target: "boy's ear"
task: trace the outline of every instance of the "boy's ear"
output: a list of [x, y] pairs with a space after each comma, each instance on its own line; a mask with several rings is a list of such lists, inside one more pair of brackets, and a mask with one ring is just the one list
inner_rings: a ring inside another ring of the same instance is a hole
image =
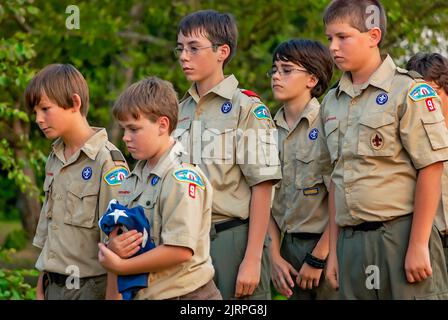
[[79, 95], [77, 94], [73, 94], [72, 97], [72, 108], [73, 112], [79, 112], [81, 107], [81, 99]]
[[219, 46], [217, 50], [219, 54], [218, 61], [221, 62], [226, 60], [230, 55], [231, 50], [229, 46], [230, 45], [225, 44], [220, 46]]
[[382, 36], [381, 28], [375, 27], [368, 31], [369, 33], [369, 39], [373, 47], [378, 45], [380, 43]]
[[159, 125], [159, 134], [162, 135], [168, 132], [169, 132], [170, 121], [168, 117], [164, 116], [161, 116], [157, 121]]
[[308, 89], [312, 89], [318, 84], [319, 80], [314, 74], [311, 74], [309, 78], [308, 77], [307, 87]]

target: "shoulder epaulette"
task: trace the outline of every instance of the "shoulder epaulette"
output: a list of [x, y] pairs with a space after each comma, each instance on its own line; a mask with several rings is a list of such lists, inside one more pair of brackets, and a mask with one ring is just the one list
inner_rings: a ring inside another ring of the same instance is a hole
[[421, 74], [414, 70], [408, 70], [398, 67], [397, 66], [397, 71], [402, 74], [408, 75], [410, 77], [415, 80], [418, 79], [423, 79], [423, 76]]
[[113, 161], [121, 161], [125, 162], [125, 159], [120, 151], [116, 150], [110, 150], [110, 153]]
[[242, 93], [250, 97], [255, 97], [259, 99], [260, 99], [259, 95], [256, 93], [252, 91], [248, 90], [241, 90]]

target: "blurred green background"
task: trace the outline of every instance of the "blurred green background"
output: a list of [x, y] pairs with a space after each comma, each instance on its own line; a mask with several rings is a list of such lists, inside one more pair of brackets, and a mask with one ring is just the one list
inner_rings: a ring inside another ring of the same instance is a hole
[[[226, 74], [234, 73], [240, 81], [240, 86], [258, 93], [274, 113], [280, 107], [273, 101], [268, 79], [264, 76], [271, 64], [271, 53], [280, 42], [293, 38], [311, 38], [327, 43], [322, 24], [322, 13], [329, 0], [276, 0], [250, 1], [246, 0], [208, 1], [191, 0], [181, 1], [137, 1], [95, 0], [87, 1], [35, 0], [1, 0], [0, 8], [0, 191], [0, 299], [33, 299], [36, 273], [32, 270], [38, 253], [30, 244], [40, 211], [45, 159], [50, 150], [51, 142], [45, 139], [35, 124], [33, 115], [24, 108], [23, 92], [29, 80], [38, 70], [51, 63], [71, 63], [81, 71], [89, 84], [91, 105], [88, 118], [92, 125], [106, 127], [111, 140], [124, 151], [120, 129], [112, 120], [110, 108], [119, 93], [132, 83], [152, 74], [172, 82], [181, 98], [189, 86], [172, 52], [175, 45], [177, 24], [183, 16], [200, 9], [213, 9], [232, 13], [236, 18], [240, 33], [237, 54], [226, 70]], [[389, 23], [383, 50], [391, 54], [399, 65], [403, 65], [409, 56], [419, 51], [440, 52], [446, 55], [448, 29], [444, 24], [448, 19], [448, 1], [426, 1], [388, 0], [382, 2], [386, 7]], [[66, 20], [72, 17], [73, 11], [65, 12], [69, 5], [76, 5], [79, 10], [79, 29], [68, 30]], [[336, 71], [333, 82], [340, 76]], [[125, 152], [131, 166], [133, 162]]]

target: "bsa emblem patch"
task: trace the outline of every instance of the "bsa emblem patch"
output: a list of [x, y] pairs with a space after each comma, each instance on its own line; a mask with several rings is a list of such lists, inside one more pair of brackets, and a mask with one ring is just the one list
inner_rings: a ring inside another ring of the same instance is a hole
[[382, 93], [378, 95], [376, 99], [376, 103], [379, 105], [383, 105], [387, 103], [388, 99], [388, 95], [386, 93]]
[[313, 128], [310, 132], [309, 135], [309, 139], [312, 140], [316, 140], [318, 138], [318, 134], [319, 132], [317, 128]]
[[85, 180], [89, 180], [91, 178], [93, 171], [91, 167], [85, 167], [82, 171], [82, 178]]
[[116, 167], [107, 172], [103, 177], [107, 184], [114, 186], [115, 185], [119, 185], [125, 180], [129, 173], [127, 169], [124, 167]]
[[260, 120], [265, 119], [269, 119], [271, 118], [270, 113], [267, 107], [263, 105], [261, 105], [256, 108], [255, 108], [253, 112], [256, 118]]
[[221, 108], [222, 113], [226, 114], [230, 112], [232, 109], [232, 103], [229, 101], [228, 101], [224, 103]]
[[154, 186], [158, 183], [159, 179], [159, 178], [158, 176], [154, 176], [151, 180], [151, 185]]
[[420, 83], [418, 84], [417, 84], [411, 89], [409, 93], [409, 97], [414, 101], [420, 101], [425, 99], [437, 97], [437, 93], [435, 91], [429, 84], [425, 83]]
[[178, 169], [180, 170], [176, 170], [173, 174], [176, 180], [187, 183], [192, 184], [202, 189], [205, 189], [205, 185], [199, 174], [189, 169]]
[[425, 100], [425, 104], [426, 104], [428, 111], [432, 112], [436, 110], [434, 103], [432, 98], [430, 98]]
[[383, 136], [379, 133], [375, 133], [371, 136], [370, 143], [371, 143], [371, 147], [375, 150], [380, 150], [384, 145], [384, 140]]

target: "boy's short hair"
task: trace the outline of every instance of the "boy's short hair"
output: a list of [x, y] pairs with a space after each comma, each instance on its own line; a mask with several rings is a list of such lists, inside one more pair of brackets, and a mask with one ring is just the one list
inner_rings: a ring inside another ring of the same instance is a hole
[[329, 49], [318, 41], [315, 41], [303, 39], [294, 39], [281, 43], [275, 50], [273, 56], [273, 63], [280, 60], [283, 61], [288, 61], [302, 66], [310, 73], [316, 76], [319, 80], [316, 86], [311, 91], [312, 98], [313, 97], [319, 98], [327, 89], [332, 77], [333, 71], [333, 61]]
[[53, 102], [57, 104], [60, 108], [68, 109], [73, 107], [73, 102], [72, 98], [73, 94], [79, 94], [81, 101], [81, 106], [80, 111], [83, 116], [87, 116], [89, 105], [89, 91], [87, 83], [85, 79], [79, 71], [72, 64], [50, 64], [37, 73], [29, 83], [25, 91], [25, 100], [27, 107], [31, 110], [33, 110], [35, 106], [39, 104], [43, 93]]
[[178, 27], [177, 34], [181, 33], [185, 36], [189, 36], [193, 34], [198, 35], [202, 35], [208, 39], [211, 43], [220, 45], [227, 44], [230, 48], [230, 53], [228, 58], [224, 62], [223, 66], [226, 66], [234, 56], [236, 51], [237, 45], [238, 32], [236, 23], [234, 17], [228, 13], [221, 13], [214, 10], [202, 10], [193, 13], [183, 18], [180, 22]]
[[418, 53], [411, 57], [406, 65], [406, 69], [416, 71], [421, 74], [426, 81], [432, 81], [442, 88], [448, 95], [448, 59], [438, 53]]
[[177, 94], [170, 82], [152, 76], [137, 82], [128, 87], [119, 97], [112, 108], [113, 116], [119, 120], [124, 120], [131, 116], [137, 120], [142, 114], [152, 122], [156, 122], [160, 117], [165, 116], [170, 120], [169, 133], [171, 134], [177, 126], [178, 112], [178, 101]]
[[[387, 17], [384, 8], [379, 0], [333, 0], [327, 7], [324, 12], [323, 20], [325, 25], [335, 22], [346, 22], [352, 27], [362, 32], [366, 32], [375, 27], [379, 27], [382, 33], [381, 39], [378, 46], [380, 46], [386, 36], [387, 28]], [[370, 8], [371, 6], [375, 6], [377, 10]], [[373, 16], [379, 13], [378, 17]]]

